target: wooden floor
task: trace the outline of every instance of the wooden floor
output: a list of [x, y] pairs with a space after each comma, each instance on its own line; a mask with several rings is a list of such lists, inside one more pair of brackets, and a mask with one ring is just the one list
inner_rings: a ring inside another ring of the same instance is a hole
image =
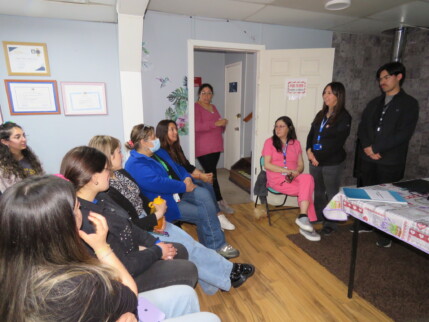
[[[392, 321], [390, 318], [354, 293], [352, 300], [347, 298], [347, 287], [334, 276], [289, 240], [286, 235], [299, 232], [294, 222], [297, 213], [295, 209], [287, 212], [276, 212], [272, 218], [273, 225], [270, 227], [260, 204], [255, 212], [252, 203], [232, 206], [235, 210], [235, 214], [227, 216], [237, 227], [235, 231], [225, 231], [226, 238], [229, 243], [240, 250], [241, 256], [231, 261], [255, 264], [256, 274], [239, 288], [226, 292], [218, 292], [213, 296], [206, 295], [198, 285], [197, 290], [202, 311], [209, 311], [215, 313], [224, 321], [367, 321]], [[196, 236], [194, 226], [185, 224], [183, 228], [188, 231], [191, 235]]]

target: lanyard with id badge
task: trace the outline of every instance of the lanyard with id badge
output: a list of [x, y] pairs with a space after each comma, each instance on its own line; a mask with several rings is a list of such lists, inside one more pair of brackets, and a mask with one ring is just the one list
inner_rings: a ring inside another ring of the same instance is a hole
[[[286, 162], [287, 150], [288, 144], [287, 142], [283, 148], [282, 147], [283, 160], [283, 164], [284, 164], [283, 168], [286, 169], [287, 169]], [[285, 182], [289, 183], [292, 182], [293, 178], [293, 176], [292, 174], [284, 173], [285, 179], [285, 180], [281, 185]]]
[[322, 144], [320, 144], [321, 134], [323, 132], [324, 128], [327, 123], [329, 119], [329, 116], [328, 118], [324, 118], [321, 123], [320, 126], [317, 138], [317, 143], [313, 144], [313, 149], [314, 151], [318, 151], [322, 150]]
[[[155, 154], [154, 155], [154, 156], [159, 163], [163, 166], [167, 173], [169, 173], [169, 168], [168, 167], [162, 159]], [[174, 193], [173, 196], [174, 199], [176, 203], [180, 202], [181, 201], [180, 197], [178, 193]], [[169, 178], [172, 179], [172, 176], [169, 174]]]

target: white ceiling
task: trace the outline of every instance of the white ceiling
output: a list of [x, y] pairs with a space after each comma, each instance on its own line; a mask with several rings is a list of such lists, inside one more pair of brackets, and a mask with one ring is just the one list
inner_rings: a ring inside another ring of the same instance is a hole
[[[262, 23], [355, 33], [377, 33], [403, 25], [429, 28], [429, 0], [352, 0], [352, 5], [347, 9], [339, 11], [328, 11], [324, 9], [324, 0], [149, 0], [148, 10], [175, 14]], [[92, 21], [117, 22], [116, 4], [117, 0], [0, 0], [0, 14], [31, 16]]]

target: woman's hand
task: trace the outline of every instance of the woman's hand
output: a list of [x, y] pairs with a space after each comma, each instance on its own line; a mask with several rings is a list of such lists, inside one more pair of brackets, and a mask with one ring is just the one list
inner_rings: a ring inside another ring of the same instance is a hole
[[94, 224], [95, 233], [88, 234], [80, 229], [79, 232], [79, 236], [93, 249], [94, 253], [108, 246], [106, 239], [108, 231], [108, 226], [106, 220], [102, 215], [95, 213], [91, 211], [88, 216], [88, 220]]
[[155, 245], [161, 247], [162, 251], [162, 259], [166, 260], [170, 260], [174, 258], [177, 254], [177, 250], [172, 244], [168, 244], [163, 242], [161, 242]]
[[196, 187], [197, 186], [193, 183], [191, 178], [189, 177], [187, 177], [183, 182], [185, 183], [186, 187], [186, 192], [192, 192]]
[[200, 178], [201, 180], [205, 182], [210, 183], [212, 184], [213, 182], [213, 173], [201, 173]]
[[226, 127], [228, 122], [228, 120], [226, 119], [219, 119], [219, 120], [215, 122], [215, 126], [220, 127]]
[[155, 213], [157, 220], [160, 220], [165, 214], [167, 209], [167, 205], [165, 199], [164, 202], [160, 204], [155, 204], [154, 202], [155, 212]]
[[116, 322], [136, 322], [138, 321], [136, 317], [133, 313], [127, 312], [129, 313], [126, 313], [122, 314]]
[[300, 175], [300, 172], [296, 170], [291, 170], [290, 173], [293, 177], [294, 178], [295, 178]]
[[311, 149], [308, 149], [307, 151], [307, 155], [309, 160], [313, 166], [318, 166], [319, 164], [319, 163], [315, 157], [313, 151], [312, 153]]

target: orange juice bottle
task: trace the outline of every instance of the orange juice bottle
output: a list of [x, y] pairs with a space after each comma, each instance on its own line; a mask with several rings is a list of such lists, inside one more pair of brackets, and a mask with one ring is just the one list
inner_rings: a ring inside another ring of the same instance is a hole
[[[154, 213], [156, 209], [155, 208], [155, 204], [161, 204], [166, 201], [159, 196], [149, 203], [149, 207], [151, 208], [151, 213]], [[162, 230], [165, 221], [165, 217], [163, 215], [158, 221], [157, 227], [156, 225], [154, 228], [154, 230]]]

